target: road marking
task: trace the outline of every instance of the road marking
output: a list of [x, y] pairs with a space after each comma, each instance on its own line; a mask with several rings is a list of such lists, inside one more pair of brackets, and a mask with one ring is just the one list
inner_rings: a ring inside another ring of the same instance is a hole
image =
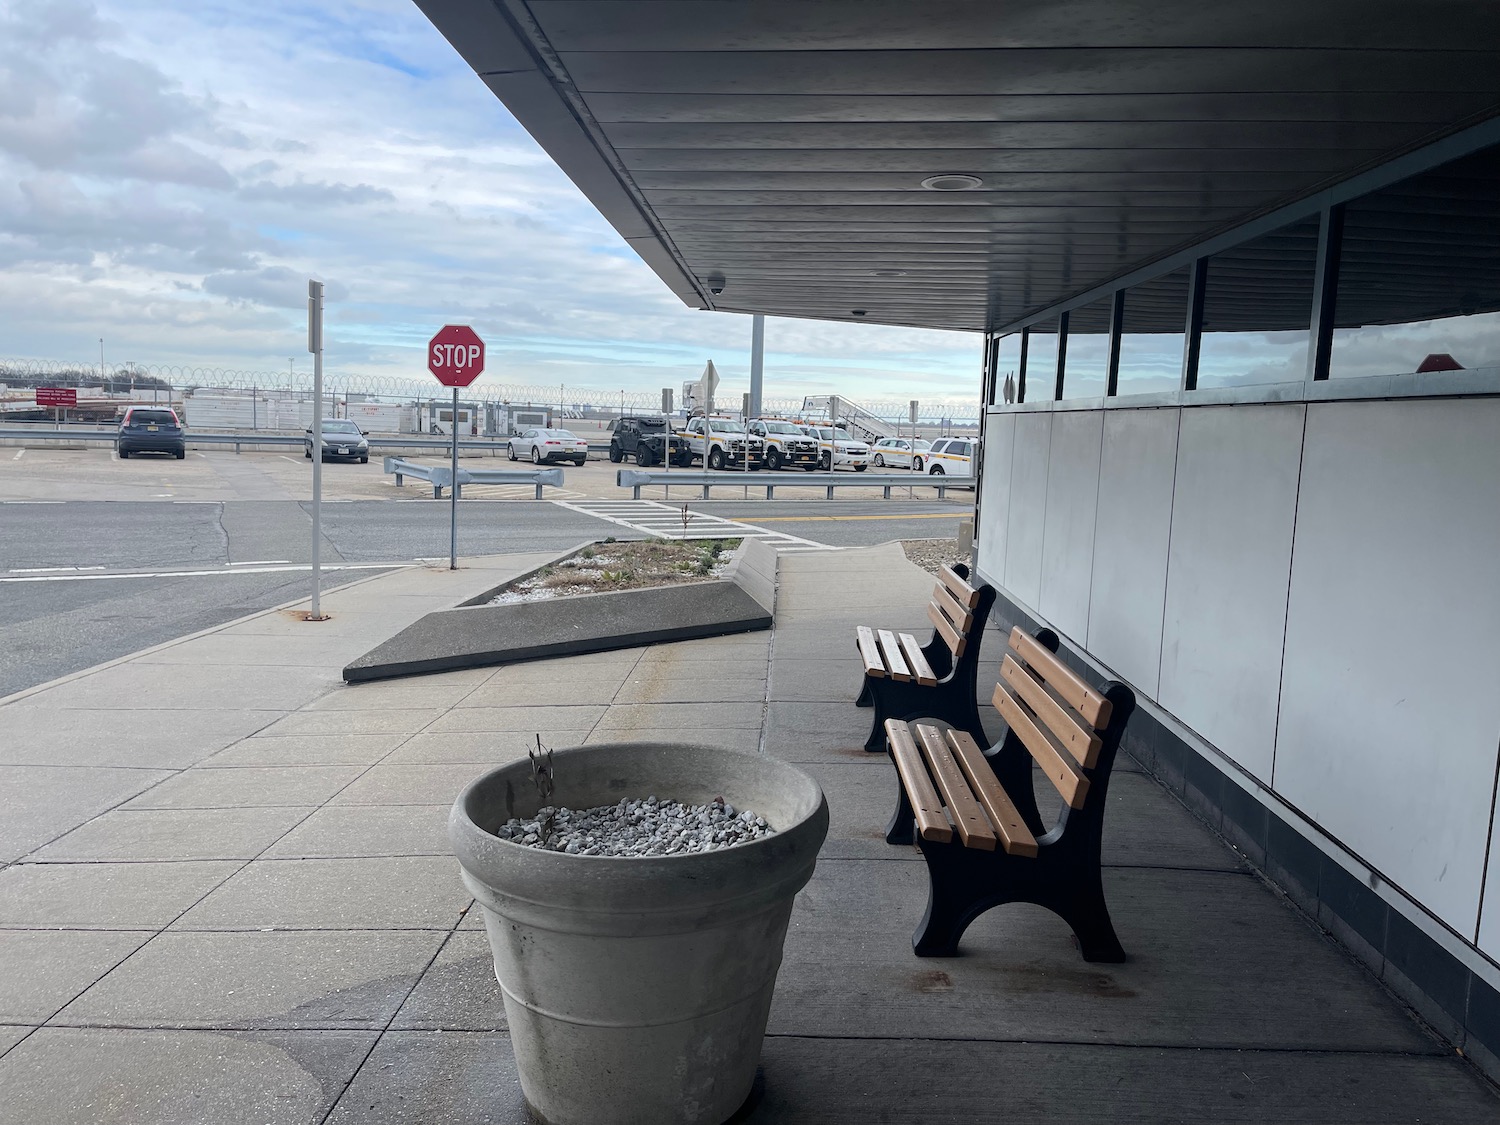
[[[694, 511], [687, 505], [674, 505], [653, 500], [627, 501], [612, 500], [596, 501], [587, 500], [569, 501], [555, 499], [550, 502], [559, 507], [666, 540], [745, 538], [762, 540], [778, 550], [792, 547], [815, 550], [835, 550], [839, 548], [771, 529]], [[681, 516], [685, 509], [689, 517], [685, 525]]]
[[959, 519], [968, 518], [962, 511], [952, 513], [934, 513], [899, 515], [894, 514], [839, 516], [820, 515], [816, 516], [768, 517], [746, 516], [732, 517], [757, 523], [786, 522], [897, 520], [932, 519]]
[[17, 568], [9, 570], [9, 574], [34, 574], [65, 573], [74, 573], [86, 571], [102, 571], [107, 568], [101, 564], [97, 566], [66, 566], [31, 568]]
[[[265, 573], [311, 572], [311, 564], [304, 565], [262, 566], [252, 568], [205, 570], [187, 570], [107, 573], [79, 573], [13, 576], [0, 577], [0, 583], [86, 581], [101, 580], [167, 578], [233, 575]], [[322, 571], [381, 569], [401, 569], [411, 564], [399, 562], [382, 563], [322, 565]]]
[[278, 455], [282, 459], [294, 464], [300, 465], [301, 461], [292, 458], [285, 455]]
[[20, 460], [24, 455], [26, 451], [25, 447], [20, 448], [14, 456], [12, 460]]
[[260, 566], [282, 564], [290, 563], [291, 560], [283, 560], [258, 560], [228, 563], [229, 566]]
[[53, 500], [9, 500], [5, 501], [0, 501], [0, 504], [17, 505], [60, 505], [65, 503], [65, 501]]

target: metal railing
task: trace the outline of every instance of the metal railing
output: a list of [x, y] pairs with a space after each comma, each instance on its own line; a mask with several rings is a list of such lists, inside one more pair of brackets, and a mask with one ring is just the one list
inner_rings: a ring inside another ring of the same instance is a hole
[[458, 468], [456, 483], [450, 466], [428, 466], [395, 457], [385, 457], [384, 472], [394, 474], [397, 487], [403, 486], [404, 477], [411, 476], [432, 483], [435, 499], [440, 499], [444, 488], [453, 485], [457, 499], [462, 497], [462, 489], [465, 484], [533, 484], [535, 488], [535, 499], [543, 499], [543, 485], [562, 486], [564, 482], [563, 470], [559, 468], [544, 468], [501, 470]]
[[[95, 441], [113, 443], [117, 437], [117, 430], [43, 428], [39, 427], [0, 427], [0, 440], [70, 443]], [[209, 433], [185, 432], [184, 439], [187, 444], [233, 445], [238, 453], [243, 445], [305, 446], [306, 438], [294, 434], [250, 433]], [[453, 444], [451, 438], [395, 435], [379, 436], [365, 435], [370, 449], [429, 449], [450, 450]], [[458, 443], [460, 449], [485, 450], [497, 457], [506, 453], [508, 441], [501, 439], [460, 439]], [[606, 453], [609, 446], [602, 444], [590, 444], [589, 453]]]
[[777, 488], [821, 487], [825, 489], [827, 499], [833, 499], [834, 490], [841, 487], [882, 488], [884, 499], [890, 499], [892, 488], [935, 487], [939, 499], [945, 498], [948, 489], [972, 490], [975, 486], [972, 479], [925, 475], [918, 473], [867, 473], [805, 472], [781, 474], [773, 471], [741, 472], [733, 471], [621, 469], [617, 471], [617, 486], [632, 489], [633, 499], [641, 499], [641, 487], [653, 485], [684, 485], [701, 487], [701, 499], [709, 499], [711, 487], [764, 488], [767, 499], [773, 499]]

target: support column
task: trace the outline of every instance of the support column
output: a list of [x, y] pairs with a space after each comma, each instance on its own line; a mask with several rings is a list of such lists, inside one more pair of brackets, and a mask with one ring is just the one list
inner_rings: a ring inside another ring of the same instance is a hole
[[755, 313], [752, 317], [752, 331], [749, 396], [751, 417], [759, 417], [762, 412], [764, 342], [764, 315]]

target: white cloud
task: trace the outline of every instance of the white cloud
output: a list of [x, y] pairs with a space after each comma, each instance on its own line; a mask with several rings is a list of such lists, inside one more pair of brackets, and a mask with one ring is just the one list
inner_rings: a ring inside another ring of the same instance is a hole
[[[638, 389], [677, 385], [713, 357], [729, 387], [742, 382], [748, 362], [749, 318], [688, 311], [637, 259], [408, 0], [335, 0], [319, 5], [221, 0], [0, 0], [0, 354], [70, 360], [94, 355], [101, 335], [120, 358], [195, 366], [280, 369], [302, 349], [306, 278], [328, 281], [329, 363], [378, 374], [421, 375], [424, 340], [443, 322], [468, 321], [489, 341], [490, 381]], [[978, 384], [979, 340], [974, 335], [774, 319], [767, 328], [767, 393], [971, 399]]]

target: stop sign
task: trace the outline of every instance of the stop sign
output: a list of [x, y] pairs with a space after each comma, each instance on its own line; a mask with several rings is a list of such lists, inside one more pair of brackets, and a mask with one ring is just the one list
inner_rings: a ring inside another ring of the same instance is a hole
[[485, 351], [483, 342], [471, 328], [465, 325], [447, 325], [434, 335], [428, 346], [428, 367], [441, 384], [451, 387], [467, 387], [483, 372]]

